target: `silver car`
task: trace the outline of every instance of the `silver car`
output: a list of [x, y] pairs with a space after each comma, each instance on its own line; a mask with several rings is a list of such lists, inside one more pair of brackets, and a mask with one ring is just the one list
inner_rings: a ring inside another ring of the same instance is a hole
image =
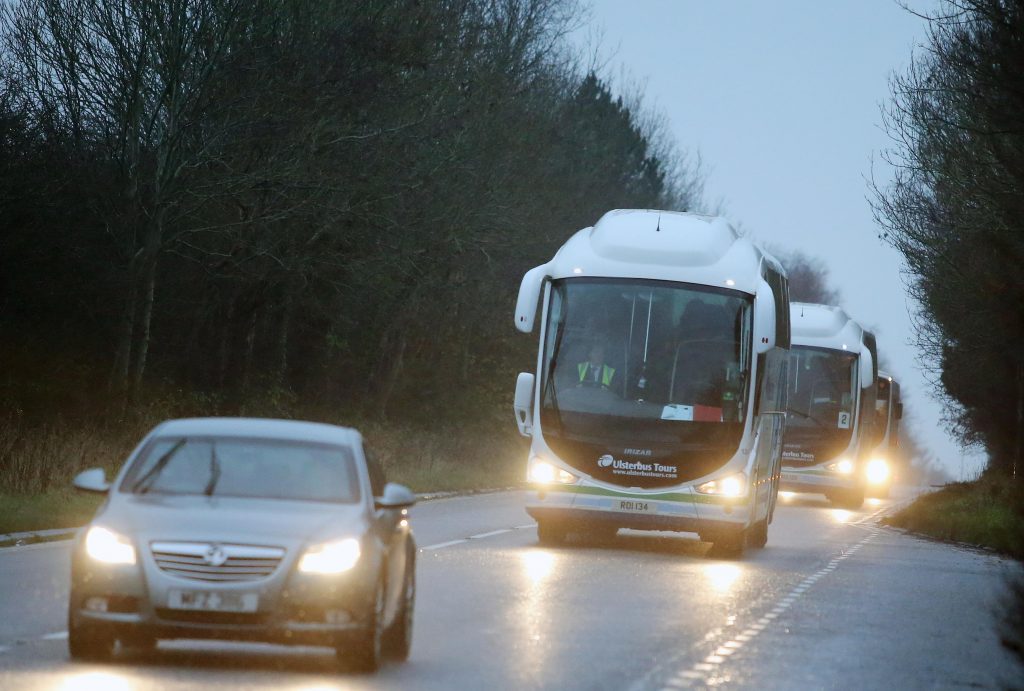
[[108, 494], [93, 520], [76, 536], [73, 549], [68, 631], [71, 658], [96, 660], [110, 657], [118, 640], [123, 647], [152, 648], [159, 638], [226, 639], [332, 646], [345, 665], [370, 672], [377, 668], [383, 655], [405, 660], [411, 643], [415, 588], [415, 546], [406, 511], [416, 499], [407, 487], [385, 482], [379, 467], [367, 454], [360, 434], [352, 429], [307, 422], [233, 418], [168, 420], [152, 430], [132, 453], [114, 481], [108, 484], [101, 469], [88, 470], [75, 477], [76, 488]]

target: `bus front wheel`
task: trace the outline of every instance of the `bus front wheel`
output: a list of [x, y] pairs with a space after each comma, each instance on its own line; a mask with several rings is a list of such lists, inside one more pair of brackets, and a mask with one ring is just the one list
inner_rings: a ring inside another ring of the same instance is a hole
[[853, 510], [859, 509], [863, 505], [865, 496], [863, 488], [833, 492], [828, 498], [834, 505], [842, 509]]
[[713, 543], [711, 548], [708, 552], [708, 556], [719, 558], [737, 558], [742, 556], [747, 539], [747, 530], [737, 530], [739, 531], [717, 532], [712, 535], [701, 535], [701, 540]]
[[551, 520], [539, 520], [537, 524], [537, 530], [538, 540], [541, 545], [548, 546], [557, 546], [563, 544], [566, 538], [568, 532], [564, 524]]

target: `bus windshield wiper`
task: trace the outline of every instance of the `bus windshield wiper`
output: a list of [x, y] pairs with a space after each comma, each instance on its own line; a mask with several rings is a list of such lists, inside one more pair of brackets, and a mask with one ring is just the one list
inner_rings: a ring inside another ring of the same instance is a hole
[[817, 424], [819, 427], [828, 429], [830, 426], [823, 421], [805, 412], [799, 410], [793, 409], [788, 409], [787, 412], [790, 413], [794, 413]]
[[186, 439], [182, 438], [177, 442], [154, 463], [134, 484], [132, 488], [133, 492], [144, 494], [149, 491], [153, 483], [173, 456], [186, 444]]
[[212, 496], [221, 474], [221, 467], [215, 449], [215, 445], [211, 440], [210, 455], [210, 478], [204, 490], [204, 494], [208, 496]]

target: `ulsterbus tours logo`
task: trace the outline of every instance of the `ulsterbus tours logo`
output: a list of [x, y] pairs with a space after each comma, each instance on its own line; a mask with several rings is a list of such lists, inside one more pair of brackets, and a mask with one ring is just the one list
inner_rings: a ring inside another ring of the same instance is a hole
[[678, 474], [677, 466], [670, 466], [662, 465], [656, 462], [628, 461], [617, 459], [608, 453], [597, 458], [597, 465], [602, 468], [611, 468], [614, 475], [634, 476], [658, 478], [675, 478]]

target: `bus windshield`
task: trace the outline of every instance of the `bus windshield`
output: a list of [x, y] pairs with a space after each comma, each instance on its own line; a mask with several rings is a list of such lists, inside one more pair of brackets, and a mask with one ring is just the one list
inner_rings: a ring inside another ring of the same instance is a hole
[[797, 461], [812, 463], [828, 460], [847, 448], [852, 437], [857, 399], [857, 380], [856, 355], [845, 351], [794, 345], [790, 351], [788, 410], [782, 457], [788, 462]]
[[887, 377], [879, 376], [877, 379], [877, 395], [875, 409], [876, 417], [874, 439], [874, 444], [881, 443], [885, 437], [890, 424], [891, 390], [891, 382]]
[[[552, 284], [541, 374], [541, 422], [548, 444], [573, 441], [593, 445], [586, 453], [602, 447], [636, 447], [641, 439], [647, 454], [714, 450], [717, 458], [726, 460], [736, 451], [742, 431], [749, 385], [752, 309], [751, 297], [738, 292], [660, 281], [579, 278], [557, 281]], [[572, 464], [574, 454], [562, 444], [559, 454]]]

